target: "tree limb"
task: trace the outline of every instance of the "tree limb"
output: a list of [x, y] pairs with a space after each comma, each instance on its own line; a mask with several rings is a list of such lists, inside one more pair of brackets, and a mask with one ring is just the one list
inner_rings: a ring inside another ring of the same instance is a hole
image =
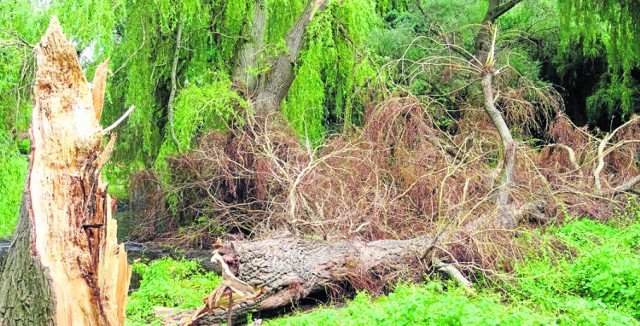
[[547, 146], [550, 147], [556, 147], [564, 149], [568, 153], [570, 161], [575, 171], [579, 170], [580, 168], [579, 164], [577, 163], [575, 151], [570, 147], [566, 145], [557, 143], [555, 144], [551, 144]]
[[623, 189], [627, 187], [633, 188], [637, 182], [637, 181], [629, 186], [629, 182], [622, 185], [609, 191], [602, 191], [602, 183], [600, 177], [600, 175], [605, 166], [604, 157], [606, 156], [604, 152], [606, 147], [608, 143], [615, 135], [618, 131], [638, 120], [640, 116], [638, 116], [630, 120], [614, 130], [614, 131], [604, 137], [600, 142], [597, 152], [597, 158], [598, 164], [594, 170], [593, 174], [594, 184], [596, 191], [599, 195], [612, 194], [628, 191], [630, 189], [619, 191], [615, 190], [619, 188]]
[[519, 3], [523, 1], [521, 0], [512, 0], [508, 2], [499, 6], [493, 13], [492, 18], [493, 16], [493, 21], [497, 20], [498, 18], [507, 12]]
[[173, 61], [172, 65], [171, 78], [171, 88], [168, 103], [168, 121], [170, 132], [171, 137], [178, 151], [180, 150], [180, 144], [177, 138], [175, 133], [174, 122], [174, 115], [175, 95], [177, 88], [177, 68], [179, 57], [180, 49], [182, 38], [182, 34], [184, 22], [181, 16], [179, 23], [176, 38], [175, 52]]

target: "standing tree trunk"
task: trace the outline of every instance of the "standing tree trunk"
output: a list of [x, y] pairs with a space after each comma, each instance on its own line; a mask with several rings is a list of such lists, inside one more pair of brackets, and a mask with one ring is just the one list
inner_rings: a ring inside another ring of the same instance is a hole
[[243, 43], [238, 52], [233, 69], [232, 75], [234, 80], [240, 81], [246, 84], [247, 90], [249, 95], [253, 95], [258, 85], [258, 76], [250, 72], [249, 69], [258, 67], [259, 61], [259, 52], [263, 49], [267, 21], [268, 17], [268, 10], [266, 0], [256, 0], [253, 7], [253, 14], [251, 23], [248, 27], [248, 40]]
[[103, 130], [98, 123], [102, 109], [106, 64], [98, 66], [92, 91], [78, 62], [74, 47], [62, 33], [58, 19], [52, 18], [50, 25], [35, 50], [38, 65], [34, 89], [35, 100], [30, 131], [32, 148], [19, 222], [0, 277], [0, 325], [123, 325], [131, 268], [127, 265], [125, 248], [116, 242], [116, 221], [111, 218], [115, 200], [107, 194], [107, 185], [102, 178], [101, 171], [113, 145], [114, 137], [102, 151]]
[[280, 55], [273, 60], [269, 73], [261, 79], [256, 98], [255, 108], [256, 114], [267, 114], [278, 110], [282, 101], [285, 97], [291, 86], [295, 77], [294, 65], [300, 54], [304, 45], [304, 36], [308, 25], [313, 19], [317, 12], [325, 10], [329, 0], [310, 0], [304, 11], [287, 34], [285, 38], [285, 42], [287, 46], [288, 52]]
[[488, 0], [487, 2], [488, 6], [482, 24], [475, 41], [475, 50], [476, 58], [481, 62], [485, 62], [491, 43], [491, 30], [490, 26], [494, 24], [497, 19], [519, 4], [523, 0], [512, 0], [508, 1], [500, 0]]

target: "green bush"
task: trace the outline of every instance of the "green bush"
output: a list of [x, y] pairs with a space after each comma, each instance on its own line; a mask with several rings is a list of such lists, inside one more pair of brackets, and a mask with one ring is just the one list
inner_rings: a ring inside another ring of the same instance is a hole
[[559, 238], [568, 247], [564, 256], [556, 257], [549, 255], [536, 255], [517, 268], [517, 286], [507, 288], [510, 293], [516, 293], [511, 299], [535, 308], [557, 313], [557, 324], [616, 325], [624, 325], [637, 324], [640, 310], [640, 257], [637, 250], [640, 239], [640, 222], [625, 225], [605, 224], [586, 219], [573, 221], [543, 236]]
[[24, 187], [25, 178], [28, 164], [26, 156], [21, 155], [14, 141], [5, 133], [0, 130], [0, 227], [0, 238], [9, 238], [12, 234], [15, 228], [19, 214], [19, 208]]
[[205, 273], [197, 261], [162, 259], [146, 264], [136, 262], [133, 266], [134, 272], [140, 275], [142, 279], [138, 290], [132, 293], [129, 298], [129, 302], [126, 309], [127, 317], [127, 325], [161, 325], [160, 320], [154, 317], [153, 306], [172, 307], [180, 309], [187, 309], [203, 305], [202, 298], [207, 296], [221, 281], [220, 277], [212, 273]]
[[434, 281], [424, 285], [399, 285], [393, 293], [371, 302], [371, 298], [366, 293], [361, 293], [344, 308], [339, 310], [323, 309], [307, 314], [271, 321], [267, 325], [444, 325], [548, 325], [553, 323], [553, 319], [526, 308], [505, 305], [500, 302], [500, 297], [489, 292], [473, 297], [467, 296], [464, 289], [456, 287], [447, 287], [445, 283]]
[[580, 253], [569, 269], [572, 278], [569, 283], [572, 290], [581, 295], [592, 299], [601, 301], [613, 307], [618, 307], [633, 314], [636, 318], [640, 318], [640, 250], [640, 223], [619, 227], [599, 223], [588, 220], [581, 220], [568, 225], [560, 231], [572, 245], [579, 249]]

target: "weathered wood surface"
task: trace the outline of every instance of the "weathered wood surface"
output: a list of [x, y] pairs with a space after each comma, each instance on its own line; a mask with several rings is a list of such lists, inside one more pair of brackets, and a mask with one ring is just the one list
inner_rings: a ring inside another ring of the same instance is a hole
[[[385, 240], [369, 242], [350, 241], [346, 240], [332, 243], [300, 239], [293, 237], [281, 237], [249, 242], [232, 242], [220, 248], [218, 252], [238, 279], [256, 288], [262, 288], [262, 293], [252, 298], [242, 298], [234, 299], [233, 312], [234, 323], [245, 321], [246, 314], [253, 310], [265, 310], [278, 308], [295, 302], [316, 292], [325, 291], [329, 288], [355, 282], [373, 282], [383, 279], [396, 278], [403, 273], [420, 274], [423, 266], [420, 262], [426, 253], [432, 246], [433, 238], [428, 236], [407, 240]], [[210, 325], [226, 322], [227, 307], [216, 307], [206, 311], [186, 311], [167, 318], [165, 324], [200, 325]]]
[[30, 130], [32, 149], [18, 225], [0, 273], [0, 325], [123, 325], [130, 271], [124, 247], [116, 242], [116, 221], [111, 217], [116, 201], [107, 194], [107, 183], [102, 179], [101, 170], [115, 141], [113, 137], [103, 149], [103, 131], [99, 123], [102, 107], [107, 64], [98, 66], [92, 91], [78, 62], [76, 51], [61, 30], [60, 24], [56, 18], [52, 18], [50, 25], [36, 48], [37, 69], [34, 91], [35, 102]]

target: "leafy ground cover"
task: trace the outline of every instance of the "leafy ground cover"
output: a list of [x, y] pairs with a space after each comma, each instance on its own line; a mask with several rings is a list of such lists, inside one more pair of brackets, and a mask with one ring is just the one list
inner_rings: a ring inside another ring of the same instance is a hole
[[126, 311], [127, 315], [127, 325], [133, 326], [138, 325], [162, 325], [161, 321], [154, 316], [153, 307], [157, 306], [166, 307], [175, 307], [179, 309], [187, 309], [202, 305], [202, 298], [208, 295], [220, 282], [221, 278], [213, 273], [205, 273], [201, 268], [199, 262], [186, 260], [162, 259], [147, 264], [141, 263], [134, 263], [133, 268], [134, 272], [141, 276], [140, 288], [130, 295]]
[[[615, 222], [603, 223], [585, 219], [578, 219], [557, 227], [551, 227], [541, 234], [530, 234], [556, 244], [544, 250], [536, 248], [529, 259], [516, 266], [516, 272], [512, 279], [479, 288], [478, 294], [471, 296], [451, 282], [433, 280], [421, 285], [399, 284], [393, 293], [374, 299], [367, 293], [361, 292], [343, 308], [324, 307], [308, 313], [300, 313], [266, 322], [267, 325], [498, 325], [640, 325], [640, 211], [632, 209]], [[143, 278], [140, 289], [133, 293], [127, 310], [130, 325], [139, 325], [153, 322], [151, 306], [164, 306], [184, 308], [197, 306], [219, 280], [217, 276], [200, 272], [196, 263], [187, 261], [161, 260], [148, 265], [136, 264], [134, 268]]]

